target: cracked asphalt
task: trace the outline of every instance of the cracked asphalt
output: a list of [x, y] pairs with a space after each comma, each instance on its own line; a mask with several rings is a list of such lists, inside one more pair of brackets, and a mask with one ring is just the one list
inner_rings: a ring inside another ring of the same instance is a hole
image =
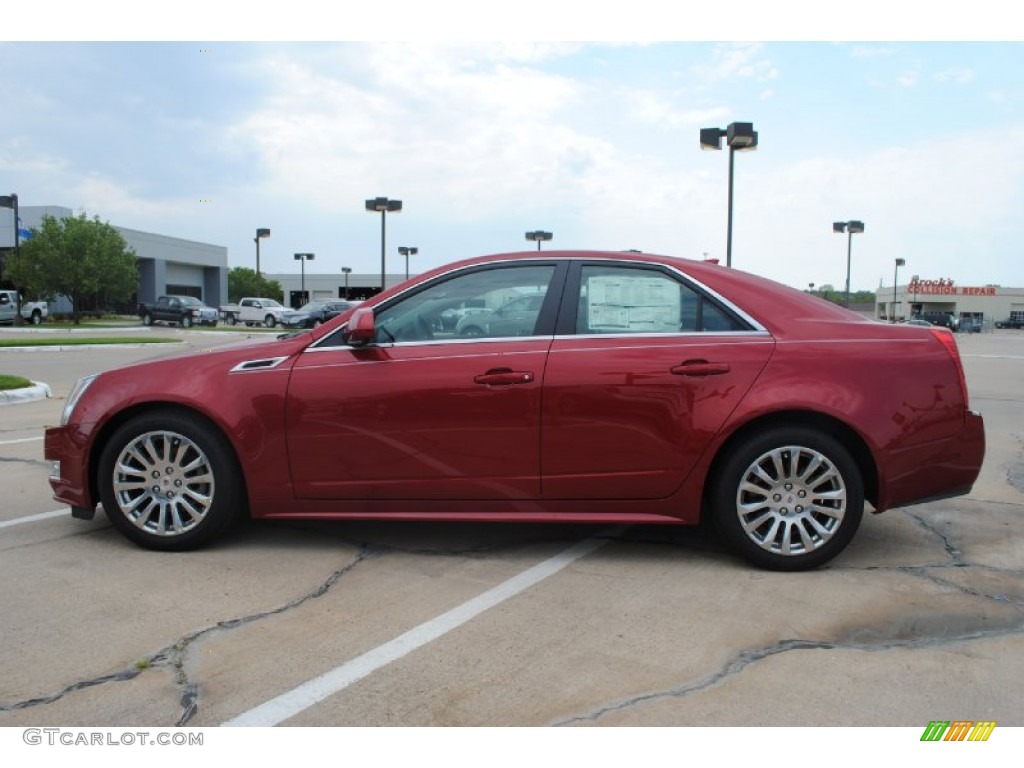
[[[985, 414], [988, 452], [981, 478], [969, 496], [867, 516], [848, 552], [823, 569], [798, 575], [761, 572], [730, 556], [713, 537], [698, 529], [635, 526], [609, 533], [585, 526], [340, 523], [247, 523], [216, 547], [193, 553], [165, 554], [138, 550], [112, 530], [101, 513], [90, 523], [71, 519], [50, 498], [40, 436], [45, 425], [56, 422], [73, 379], [90, 371], [155, 355], [151, 348], [2, 354], [2, 368], [50, 384], [54, 398], [0, 408], [0, 618], [0, 726], [205, 726], [221, 724], [431, 620], [584, 539], [603, 536], [607, 543], [553, 576], [375, 671], [283, 722], [290, 726], [455, 725], [618, 726], [659, 725], [925, 725], [933, 719], [995, 720], [1002, 726], [1024, 726], [1024, 547], [1021, 534], [1024, 486], [1024, 332], [959, 335], [973, 407]], [[178, 332], [197, 348], [237, 339], [238, 335]]]

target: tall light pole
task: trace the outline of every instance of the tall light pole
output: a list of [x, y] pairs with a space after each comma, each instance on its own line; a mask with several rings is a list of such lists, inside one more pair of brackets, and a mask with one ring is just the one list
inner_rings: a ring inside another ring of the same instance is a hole
[[553, 233], [545, 231], [537, 230], [538, 231], [526, 232], [525, 235], [526, 240], [531, 241], [536, 241], [537, 245], [537, 250], [541, 251], [541, 243], [544, 241], [549, 241], [553, 239]]
[[256, 235], [254, 239], [256, 246], [256, 271], [258, 277], [260, 274], [260, 240], [269, 237], [271, 233], [270, 228], [258, 228], [256, 231]]
[[294, 253], [294, 259], [301, 261], [301, 286], [300, 290], [303, 304], [307, 303], [304, 281], [304, 270], [306, 261], [315, 259], [315, 254], [311, 253]]
[[906, 262], [904, 258], [895, 258], [893, 300], [892, 321], [894, 324], [897, 320], [896, 316], [897, 296], [898, 271], [899, 267], [904, 266]]
[[409, 280], [409, 256], [418, 254], [418, 247], [403, 247], [398, 248], [399, 254], [405, 256], [405, 279]]
[[733, 122], [724, 129], [718, 128], [706, 128], [700, 130], [700, 149], [705, 150], [722, 150], [721, 140], [725, 137], [729, 152], [727, 234], [727, 267], [731, 267], [733, 207], [734, 155], [736, 151], [752, 151], [756, 149], [758, 144], [758, 135], [751, 123]]
[[852, 243], [852, 235], [855, 233], [864, 233], [865, 224], [861, 221], [852, 220], [845, 222], [833, 222], [833, 233], [848, 233], [847, 264], [844, 307], [849, 308], [850, 292], [851, 259]]
[[349, 298], [349, 276], [353, 269], [349, 267], [342, 267], [341, 271], [344, 275], [345, 282], [344, 297], [347, 301]]
[[385, 244], [386, 236], [386, 213], [391, 212], [396, 213], [402, 211], [402, 201], [398, 200], [392, 200], [386, 197], [377, 197], [365, 201], [365, 210], [371, 212], [381, 212], [381, 293], [385, 288], [386, 258], [386, 248]]

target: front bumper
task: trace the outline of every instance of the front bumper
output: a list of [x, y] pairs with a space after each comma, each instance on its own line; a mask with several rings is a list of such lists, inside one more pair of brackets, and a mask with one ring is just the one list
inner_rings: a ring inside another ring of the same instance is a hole
[[45, 431], [44, 444], [44, 456], [47, 461], [53, 462], [54, 472], [50, 475], [49, 480], [55, 499], [74, 508], [94, 508], [98, 502], [94, 497], [89, 476], [88, 461], [88, 446], [80, 426], [69, 425], [49, 428]]

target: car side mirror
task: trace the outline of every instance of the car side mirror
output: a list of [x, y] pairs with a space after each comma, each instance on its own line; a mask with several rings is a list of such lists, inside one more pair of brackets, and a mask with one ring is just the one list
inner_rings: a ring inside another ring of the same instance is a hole
[[346, 329], [341, 333], [345, 343], [351, 346], [364, 346], [373, 342], [376, 336], [375, 320], [372, 308], [362, 308], [357, 310], [350, 316]]

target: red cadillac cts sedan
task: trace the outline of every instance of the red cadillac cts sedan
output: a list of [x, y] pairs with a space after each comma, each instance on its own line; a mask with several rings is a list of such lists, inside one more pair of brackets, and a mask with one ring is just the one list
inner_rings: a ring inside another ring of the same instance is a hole
[[876, 511], [969, 492], [985, 455], [982, 417], [971, 411], [956, 341], [947, 329], [882, 324], [772, 281], [710, 263], [636, 253], [530, 252], [480, 257], [442, 267], [398, 286], [316, 329], [260, 343], [129, 366], [81, 379], [67, 399], [61, 425], [47, 430], [45, 447], [56, 499], [70, 505], [75, 517], [91, 518], [98, 502], [119, 531], [141, 546], [163, 550], [191, 549], [220, 535], [243, 513], [255, 518], [441, 520], [693, 524], [708, 516], [733, 550], [759, 566], [787, 571], [816, 567], [839, 554], [855, 534], [866, 502]]

